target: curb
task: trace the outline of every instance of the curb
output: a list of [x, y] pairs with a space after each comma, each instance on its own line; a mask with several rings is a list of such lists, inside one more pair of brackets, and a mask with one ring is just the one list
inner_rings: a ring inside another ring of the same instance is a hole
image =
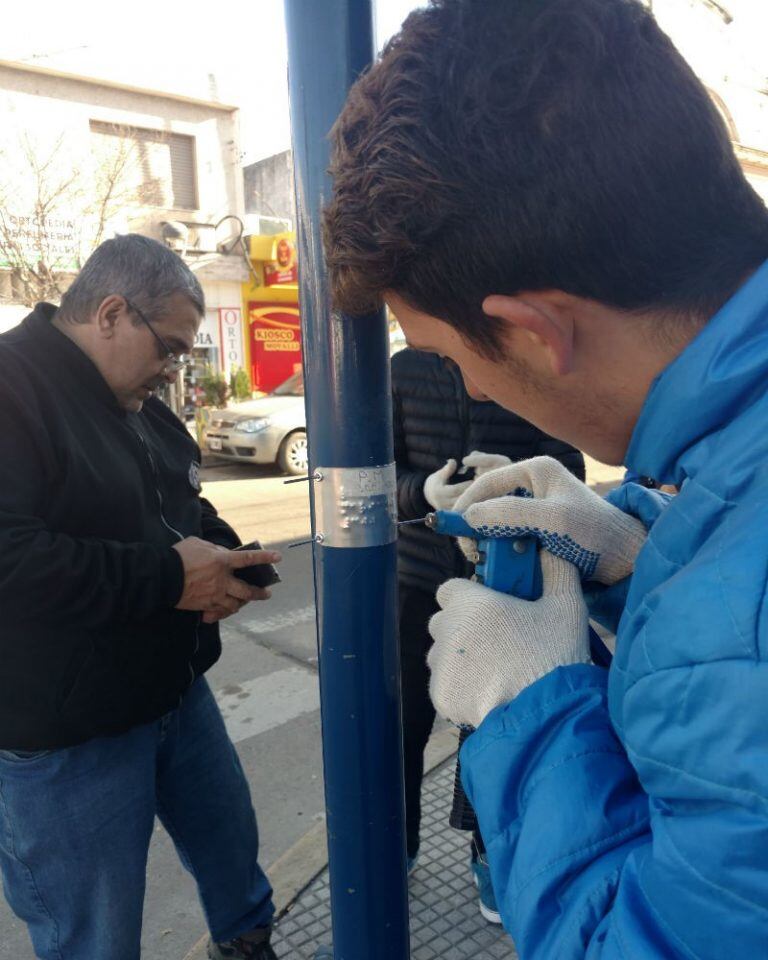
[[[326, 827], [324, 819], [318, 822], [266, 870], [273, 887], [273, 901], [275, 905], [275, 919], [278, 920], [288, 912], [301, 894], [327, 866], [328, 860]], [[425, 752], [424, 775], [429, 774], [458, 751], [458, 728], [447, 726], [438, 730], [430, 737]], [[206, 932], [182, 960], [207, 960], [206, 947], [208, 936]]]

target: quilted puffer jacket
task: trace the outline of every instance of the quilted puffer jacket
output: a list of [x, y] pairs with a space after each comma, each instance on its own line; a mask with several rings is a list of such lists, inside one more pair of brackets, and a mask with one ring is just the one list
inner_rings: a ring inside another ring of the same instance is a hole
[[[423, 517], [434, 508], [424, 498], [423, 489], [426, 478], [452, 457], [460, 464], [463, 457], [474, 450], [505, 455], [514, 461], [546, 454], [557, 459], [580, 479], [584, 480], [585, 468], [583, 455], [571, 446], [546, 434], [514, 413], [492, 402], [473, 400], [468, 396], [459, 370], [454, 364], [436, 355], [408, 348], [395, 354], [392, 359], [393, 419], [399, 520], [411, 520]], [[436, 534], [423, 524], [401, 526], [398, 544], [398, 578], [400, 584], [431, 592], [451, 576], [465, 576], [472, 572], [452, 538]]]
[[493, 882], [502, 915], [523, 960], [721, 960], [728, 957], [768, 958], [768, 449], [768, 262], [736, 294], [652, 385], [626, 456], [629, 469], [681, 488], [671, 500], [630, 483], [616, 491], [614, 503], [650, 525], [649, 537], [638, 558], [619, 623], [615, 658], [609, 672], [588, 664], [563, 667], [540, 679], [512, 702], [493, 711], [463, 748], [461, 759], [465, 788], [476, 810], [489, 853]]

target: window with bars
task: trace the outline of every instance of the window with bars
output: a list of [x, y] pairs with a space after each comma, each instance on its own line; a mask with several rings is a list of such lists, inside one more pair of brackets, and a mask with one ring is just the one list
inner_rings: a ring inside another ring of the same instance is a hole
[[166, 131], [139, 128], [100, 121], [90, 121], [92, 144], [98, 168], [119, 171], [120, 193], [131, 196], [140, 205], [171, 209], [196, 210], [198, 205], [194, 137]]

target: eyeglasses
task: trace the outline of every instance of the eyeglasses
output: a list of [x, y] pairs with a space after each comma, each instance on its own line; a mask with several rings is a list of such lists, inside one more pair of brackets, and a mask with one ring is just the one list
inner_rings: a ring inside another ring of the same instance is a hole
[[141, 310], [124, 297], [126, 305], [130, 311], [135, 313], [150, 331], [160, 345], [165, 355], [166, 363], [164, 369], [165, 374], [176, 373], [190, 365], [192, 358], [186, 354], [178, 355], [172, 350], [168, 344], [157, 332]]

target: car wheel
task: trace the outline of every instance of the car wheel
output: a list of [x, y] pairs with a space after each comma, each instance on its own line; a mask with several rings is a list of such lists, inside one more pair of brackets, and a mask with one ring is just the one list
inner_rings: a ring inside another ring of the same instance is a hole
[[302, 430], [291, 434], [283, 440], [278, 453], [277, 462], [283, 472], [293, 475], [306, 475], [308, 471], [308, 449], [306, 432]]

